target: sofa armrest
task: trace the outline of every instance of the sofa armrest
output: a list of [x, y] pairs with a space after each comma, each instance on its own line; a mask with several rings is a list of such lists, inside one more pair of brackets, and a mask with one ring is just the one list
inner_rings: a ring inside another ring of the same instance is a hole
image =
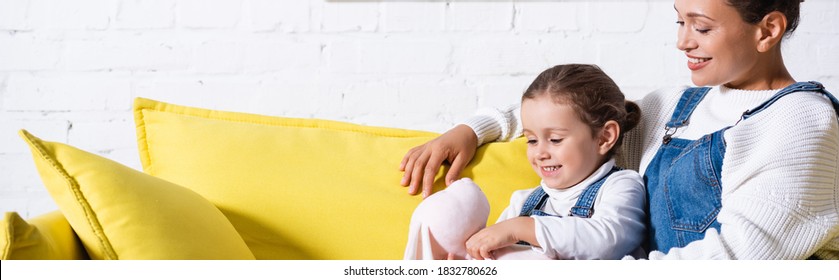
[[0, 242], [0, 258], [5, 260], [14, 259], [66, 259], [70, 260], [89, 259], [86, 251], [68, 222], [61, 212], [57, 211], [35, 217], [27, 221], [14, 212], [7, 212], [4, 216], [0, 230], [2, 235]]

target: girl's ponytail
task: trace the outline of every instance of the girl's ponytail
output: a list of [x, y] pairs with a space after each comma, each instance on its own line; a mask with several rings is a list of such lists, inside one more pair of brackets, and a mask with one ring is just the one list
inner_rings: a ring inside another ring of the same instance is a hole
[[641, 111], [639, 106], [635, 103], [626, 99], [625, 104], [626, 115], [621, 126], [622, 134], [627, 132], [635, 128], [640, 121], [641, 115]]

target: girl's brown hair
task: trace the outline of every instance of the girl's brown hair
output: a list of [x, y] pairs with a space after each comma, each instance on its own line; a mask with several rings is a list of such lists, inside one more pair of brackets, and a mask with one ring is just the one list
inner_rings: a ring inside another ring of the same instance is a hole
[[550, 96], [554, 102], [571, 105], [581, 120], [590, 127], [593, 135], [604, 126], [607, 121], [614, 120], [619, 124], [620, 134], [614, 146], [606, 156], [613, 157], [621, 146], [624, 134], [636, 126], [640, 120], [640, 109], [638, 105], [625, 99], [624, 95], [614, 81], [597, 66], [585, 64], [566, 64], [555, 66], [544, 71], [535, 79], [523, 94], [522, 101], [546, 95]]

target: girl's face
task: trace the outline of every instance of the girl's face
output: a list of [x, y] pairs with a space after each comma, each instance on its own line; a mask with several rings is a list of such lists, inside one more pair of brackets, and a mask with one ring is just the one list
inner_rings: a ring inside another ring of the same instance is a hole
[[687, 67], [691, 70], [693, 83], [698, 86], [707, 86], [724, 85], [731, 88], [744, 89], [751, 89], [757, 81], [754, 73], [762, 72], [758, 65], [758, 55], [757, 46], [759, 35], [757, 26], [743, 21], [736, 9], [728, 5], [725, 0], [676, 0], [674, 6], [678, 17], [677, 24], [679, 24], [677, 45], [680, 50], [684, 51], [687, 57]]
[[592, 174], [602, 163], [604, 155], [599, 152], [598, 140], [592, 134], [590, 127], [581, 121], [573, 108], [569, 105], [556, 103], [547, 95], [542, 95], [532, 99], [523, 100], [521, 107], [521, 117], [523, 128], [523, 132], [528, 144], [527, 157], [536, 173], [542, 178], [547, 187], [558, 189], [565, 189], [577, 184]]

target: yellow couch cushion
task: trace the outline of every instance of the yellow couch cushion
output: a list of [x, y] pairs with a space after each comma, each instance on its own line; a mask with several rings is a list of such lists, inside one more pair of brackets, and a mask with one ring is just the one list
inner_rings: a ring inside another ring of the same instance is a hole
[[[410, 216], [422, 197], [408, 195], [405, 188], [398, 185], [402, 174], [397, 167], [408, 149], [432, 139], [436, 133], [366, 126], [326, 120], [285, 118], [186, 107], [138, 98], [134, 107], [139, 149], [144, 172], [190, 188], [210, 200], [224, 213], [239, 232], [257, 259], [401, 259], [406, 244]], [[493, 222], [507, 204], [513, 190], [536, 186], [539, 180], [525, 159], [526, 144], [521, 140], [508, 143], [496, 143], [480, 148], [473, 163], [462, 174], [472, 178], [485, 190], [492, 207], [489, 224]], [[438, 174], [436, 189], [443, 187], [442, 172]]]
[[36, 166], [46, 187], [76, 233], [92, 259], [253, 259], [253, 255], [225, 216], [209, 202], [193, 191], [132, 169], [118, 163], [64, 144], [44, 141], [22, 130], [21, 135], [31, 149]]
[[60, 212], [56, 211], [33, 218], [29, 223], [15, 212], [6, 212], [0, 226], [0, 259], [5, 260], [50, 260], [73, 259], [85, 259], [87, 256], [78, 239], [67, 221]]

